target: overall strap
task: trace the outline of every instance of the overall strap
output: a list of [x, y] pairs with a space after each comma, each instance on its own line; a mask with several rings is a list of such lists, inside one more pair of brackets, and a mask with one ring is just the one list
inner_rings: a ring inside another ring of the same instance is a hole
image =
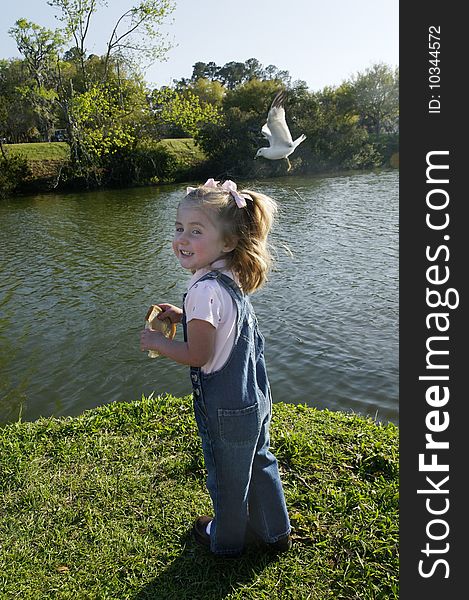
[[240, 288], [233, 279], [222, 273], [216, 270], [213, 270], [201, 277], [196, 283], [206, 280], [217, 280], [228, 291], [235, 301], [242, 301], [245, 297], [243, 293]]
[[[194, 283], [198, 283], [205, 280], [216, 280], [230, 295], [237, 309], [237, 328], [236, 341], [241, 330], [242, 321], [244, 320], [249, 302], [247, 302], [247, 298], [233, 279], [216, 270], [213, 270], [203, 276]], [[183, 322], [184, 335], [187, 336], [187, 327], [184, 313]], [[187, 341], [186, 336], [185, 339]]]
[[[217, 280], [228, 292], [238, 308], [238, 322], [241, 316], [239, 308], [241, 307], [244, 296], [238, 285], [229, 277], [216, 270], [213, 270], [203, 276], [192, 285], [194, 285], [205, 280]], [[183, 311], [182, 323], [183, 329], [184, 341], [187, 341], [187, 324], [185, 308], [185, 301], [188, 291], [183, 296], [183, 301], [182, 305]]]
[[184, 341], [187, 342], [187, 323], [185, 307], [185, 300], [187, 295], [187, 291], [183, 296], [182, 306], [183, 314], [181, 323], [183, 328], [183, 333]]

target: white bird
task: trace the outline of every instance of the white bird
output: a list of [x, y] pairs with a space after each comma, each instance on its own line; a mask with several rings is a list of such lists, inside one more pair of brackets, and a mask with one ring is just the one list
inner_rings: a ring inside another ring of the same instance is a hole
[[300, 135], [294, 142], [285, 119], [285, 110], [283, 105], [286, 97], [286, 91], [279, 91], [275, 97], [268, 112], [267, 121], [262, 127], [261, 132], [269, 142], [269, 147], [263, 147], [258, 150], [255, 158], [262, 156], [267, 159], [272, 160], [286, 159], [288, 166], [287, 172], [291, 170], [291, 165], [288, 156], [292, 154], [298, 145], [307, 138], [304, 134]]

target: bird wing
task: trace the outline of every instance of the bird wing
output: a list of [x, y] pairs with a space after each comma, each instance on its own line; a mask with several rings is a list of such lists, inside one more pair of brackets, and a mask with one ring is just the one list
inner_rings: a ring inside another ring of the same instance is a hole
[[269, 140], [272, 146], [283, 145], [292, 145], [293, 140], [285, 119], [285, 112], [283, 104], [286, 96], [286, 91], [281, 91], [275, 96], [268, 113], [267, 122], [263, 129], [267, 127], [271, 134], [271, 139]]
[[269, 141], [270, 144], [272, 136], [272, 135], [268, 126], [267, 123], [265, 123], [261, 130], [261, 132], [265, 138]]

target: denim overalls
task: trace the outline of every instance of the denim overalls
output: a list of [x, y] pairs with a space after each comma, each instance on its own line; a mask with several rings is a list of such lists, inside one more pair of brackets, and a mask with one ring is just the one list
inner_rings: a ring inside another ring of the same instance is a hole
[[[257, 320], [250, 302], [232, 279], [217, 271], [212, 271], [198, 280], [215, 279], [228, 291], [237, 307], [237, 326], [234, 347], [226, 363], [220, 370], [210, 373], [203, 373], [200, 368], [191, 367], [190, 372], [193, 390], [194, 410], [202, 445], [207, 473], [207, 487], [212, 500], [215, 517], [212, 523], [210, 535], [212, 552], [216, 554], [237, 554], [242, 551], [247, 525], [265, 542], [273, 543], [290, 532], [290, 525], [276, 459], [270, 451], [269, 426], [271, 417], [272, 403], [264, 358], [264, 340], [258, 329]], [[183, 318], [184, 339], [188, 340], [185, 312]]]

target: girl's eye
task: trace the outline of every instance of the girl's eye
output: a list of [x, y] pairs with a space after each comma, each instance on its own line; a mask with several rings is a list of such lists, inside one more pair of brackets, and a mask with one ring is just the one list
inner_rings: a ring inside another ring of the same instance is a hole
[[192, 234], [198, 234], [202, 233], [199, 231], [201, 230], [195, 229], [193, 231], [192, 229]]
[[175, 231], [179, 233], [183, 232], [183, 227], [177, 226], [176, 225]]

